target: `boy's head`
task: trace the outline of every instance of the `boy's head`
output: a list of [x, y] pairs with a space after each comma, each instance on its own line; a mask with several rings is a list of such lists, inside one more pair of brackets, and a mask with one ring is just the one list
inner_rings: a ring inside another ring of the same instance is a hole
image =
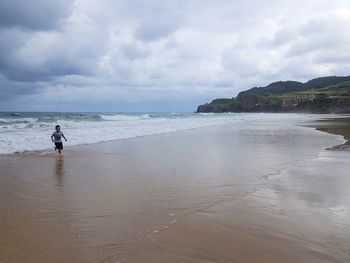
[[58, 133], [60, 131], [60, 127], [61, 126], [57, 125], [56, 124], [55, 129]]

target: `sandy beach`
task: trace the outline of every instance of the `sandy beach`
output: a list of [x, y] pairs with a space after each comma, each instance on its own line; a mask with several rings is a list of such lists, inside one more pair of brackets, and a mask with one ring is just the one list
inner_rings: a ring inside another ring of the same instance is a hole
[[335, 118], [324, 118], [318, 121], [318, 122], [311, 126], [317, 128], [318, 130], [326, 132], [343, 136], [346, 141], [344, 144], [336, 145], [331, 147], [330, 149], [339, 150], [350, 150], [350, 117], [346, 115], [342, 116], [338, 116]]
[[[237, 123], [109, 142], [79, 146], [67, 147], [61, 157], [52, 151], [42, 151], [0, 156], [0, 197], [1, 201], [0, 220], [0, 262], [23, 262], [114, 262], [184, 262], [294, 262], [350, 262], [350, 179], [349, 175], [350, 151], [333, 151], [325, 149], [344, 143], [344, 131], [349, 132], [348, 118], [315, 122], [319, 117], [279, 121], [265, 120]], [[327, 133], [306, 126], [310, 125], [324, 130], [327, 124]]]

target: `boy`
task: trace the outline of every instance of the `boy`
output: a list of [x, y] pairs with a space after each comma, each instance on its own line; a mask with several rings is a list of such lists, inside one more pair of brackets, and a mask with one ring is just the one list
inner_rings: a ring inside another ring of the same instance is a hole
[[63, 133], [60, 131], [60, 127], [61, 126], [57, 125], [55, 127], [55, 132], [51, 135], [51, 139], [52, 141], [55, 145], [55, 152], [57, 149], [60, 155], [61, 153], [61, 152], [63, 149], [63, 145], [61, 137], [63, 137], [66, 142], [67, 142], [67, 140]]

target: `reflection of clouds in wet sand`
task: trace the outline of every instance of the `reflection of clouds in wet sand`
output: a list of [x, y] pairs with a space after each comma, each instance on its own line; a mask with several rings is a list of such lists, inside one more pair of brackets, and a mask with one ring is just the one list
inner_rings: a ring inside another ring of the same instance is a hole
[[[255, 198], [253, 203], [257, 204], [256, 211], [262, 211], [260, 217], [268, 214], [270, 223], [264, 227], [271, 227], [272, 223], [275, 231], [287, 234], [294, 235], [293, 233], [298, 233], [298, 239], [306, 241], [323, 251], [331, 249], [336, 253], [344, 253], [348, 259], [348, 250], [344, 247], [349, 247], [350, 243], [350, 231], [350, 212], [348, 191], [350, 184], [350, 179], [348, 175], [348, 157], [350, 156], [345, 153], [341, 153], [326, 151], [322, 151], [319, 157], [298, 162], [284, 170], [281, 174], [271, 179], [271, 183], [272, 189], [263, 189], [249, 196]], [[327, 240], [326, 244], [322, 241]]]

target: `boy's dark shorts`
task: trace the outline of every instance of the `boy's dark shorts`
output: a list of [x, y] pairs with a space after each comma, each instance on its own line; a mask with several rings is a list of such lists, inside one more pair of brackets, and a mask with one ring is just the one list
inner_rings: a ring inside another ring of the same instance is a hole
[[56, 149], [58, 150], [62, 150], [63, 148], [63, 143], [61, 142], [55, 142]]

